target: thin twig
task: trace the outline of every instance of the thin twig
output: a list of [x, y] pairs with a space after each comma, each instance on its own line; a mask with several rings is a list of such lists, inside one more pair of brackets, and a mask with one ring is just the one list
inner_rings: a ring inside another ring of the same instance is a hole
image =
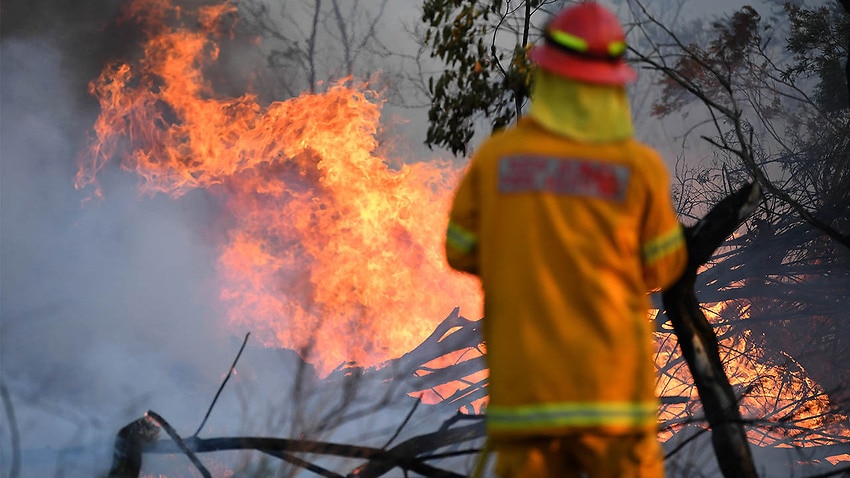
[[701, 428], [695, 433], [689, 437], [688, 437], [671, 450], [665, 454], [664, 459], [666, 461], [677, 453], [687, 445], [697, 438], [701, 436], [711, 430], [710, 428]]
[[382, 449], [386, 450], [389, 445], [397, 438], [403, 429], [409, 421], [413, 414], [421, 403], [422, 394], [420, 394], [415, 401], [413, 406], [404, 419], [391, 438], [383, 445]]
[[196, 455], [186, 444], [182, 438], [170, 424], [166, 420], [156, 413], [148, 410], [147, 415], [155, 420], [168, 434], [172, 439], [195, 466], [204, 478], [213, 478], [210, 473], [201, 462]]
[[3, 401], [6, 415], [7, 416], [10, 430], [10, 438], [12, 450], [12, 455], [9, 474], [9, 478], [17, 478], [20, 472], [20, 437], [13, 405], [8, 390], [4, 384], [0, 382], [0, 395]]
[[485, 419], [485, 415], [481, 414], [477, 415], [473, 415], [467, 414], [457, 411], [452, 417], [444, 421], [439, 430], [442, 431], [448, 430], [451, 426], [460, 421], [465, 420], [482, 421]]
[[212, 401], [203, 419], [198, 428], [192, 437], [197, 437], [201, 431], [209, 417], [217, 401], [227, 382], [231, 376], [240, 357], [246, 345], [251, 332], [247, 332], [245, 337], [241, 346], [230, 368]]

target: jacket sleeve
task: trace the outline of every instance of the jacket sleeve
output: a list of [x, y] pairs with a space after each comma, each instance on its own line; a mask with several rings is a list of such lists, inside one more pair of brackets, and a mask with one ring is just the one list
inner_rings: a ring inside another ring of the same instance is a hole
[[457, 270], [474, 274], [479, 274], [478, 253], [479, 221], [479, 179], [474, 160], [457, 189], [451, 208], [445, 241], [445, 250], [448, 263], [451, 267]]
[[661, 159], [657, 154], [653, 154], [652, 160], [649, 165], [647, 179], [647, 187], [648, 195], [645, 215], [640, 236], [644, 280], [650, 290], [665, 289], [674, 283], [684, 271], [687, 261], [687, 251], [682, 227], [676, 217], [669, 192], [670, 184], [669, 175]]

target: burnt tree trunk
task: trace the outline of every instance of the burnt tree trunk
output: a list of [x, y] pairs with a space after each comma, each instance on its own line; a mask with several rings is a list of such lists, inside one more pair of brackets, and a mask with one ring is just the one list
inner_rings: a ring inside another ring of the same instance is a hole
[[662, 296], [667, 315], [671, 320], [683, 354], [693, 376], [712, 434], [712, 444], [723, 476], [747, 478], [758, 476], [755, 467], [738, 406], [738, 401], [725, 373], [720, 359], [716, 335], [700, 308], [694, 287], [698, 268], [708, 260], [716, 249], [755, 209], [762, 193], [756, 182], [742, 188], [713, 207], [706, 216], [693, 226], [686, 228], [685, 233], [689, 257], [686, 270], [679, 281], [663, 292]]

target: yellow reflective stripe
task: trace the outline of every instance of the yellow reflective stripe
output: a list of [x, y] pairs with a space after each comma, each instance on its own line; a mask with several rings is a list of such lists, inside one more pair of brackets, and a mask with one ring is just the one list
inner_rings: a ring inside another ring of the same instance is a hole
[[626, 50], [627, 46], [625, 42], [621, 41], [613, 41], [608, 46], [608, 53], [613, 57], [618, 57], [622, 55]]
[[684, 244], [684, 236], [680, 226], [676, 225], [673, 229], [661, 235], [656, 237], [644, 245], [642, 249], [643, 262], [648, 264], [657, 260], [680, 247]]
[[447, 235], [447, 244], [459, 251], [465, 253], [470, 253], [477, 243], [477, 236], [471, 232], [451, 221], [448, 226]]
[[[585, 39], [560, 30], [550, 30], [548, 33], [550, 39], [562, 47], [581, 53], [587, 53], [589, 49], [589, 44]], [[620, 56], [627, 50], [627, 44], [623, 41], [611, 41], [607, 46], [607, 52], [610, 56], [615, 58]]]
[[500, 430], [518, 430], [576, 426], [620, 426], [635, 427], [655, 423], [657, 419], [657, 403], [654, 401], [637, 403], [556, 403], [510, 407], [487, 407], [486, 414], [488, 428]]
[[586, 52], [589, 47], [587, 41], [577, 36], [558, 30], [551, 30], [549, 34], [552, 40], [564, 47], [580, 52]]

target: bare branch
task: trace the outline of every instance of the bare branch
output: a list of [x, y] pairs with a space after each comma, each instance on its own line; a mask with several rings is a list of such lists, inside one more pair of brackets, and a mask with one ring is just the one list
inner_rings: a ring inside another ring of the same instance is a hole
[[221, 385], [215, 395], [204, 417], [195, 433], [191, 436], [197, 437], [204, 426], [212, 411], [221, 393], [232, 374], [235, 370], [236, 365], [241, 355], [244, 350], [251, 332], [247, 333], [239, 350]]
[[150, 417], [154, 420], [161, 426], [177, 445], [180, 449], [190, 460], [204, 478], [213, 478], [210, 473], [200, 461], [192, 450], [188, 447], [186, 443], [175, 430], [166, 420], [156, 413], [152, 411], [148, 411], [146, 415]]
[[316, 40], [320, 11], [321, 13], [321, 0], [314, 0], [315, 4], [314, 12], [312, 18], [312, 23], [310, 35], [307, 41], [307, 61], [309, 66], [308, 73], [308, 80], [311, 94], [316, 92], [316, 82], [317, 78], [315, 58]]
[[421, 403], [421, 398], [417, 398], [414, 402], [413, 406], [397, 429], [395, 433], [387, 441], [382, 448], [382, 449], [386, 450], [389, 445], [397, 438], [412, 416], [415, 412], [418, 407]]

